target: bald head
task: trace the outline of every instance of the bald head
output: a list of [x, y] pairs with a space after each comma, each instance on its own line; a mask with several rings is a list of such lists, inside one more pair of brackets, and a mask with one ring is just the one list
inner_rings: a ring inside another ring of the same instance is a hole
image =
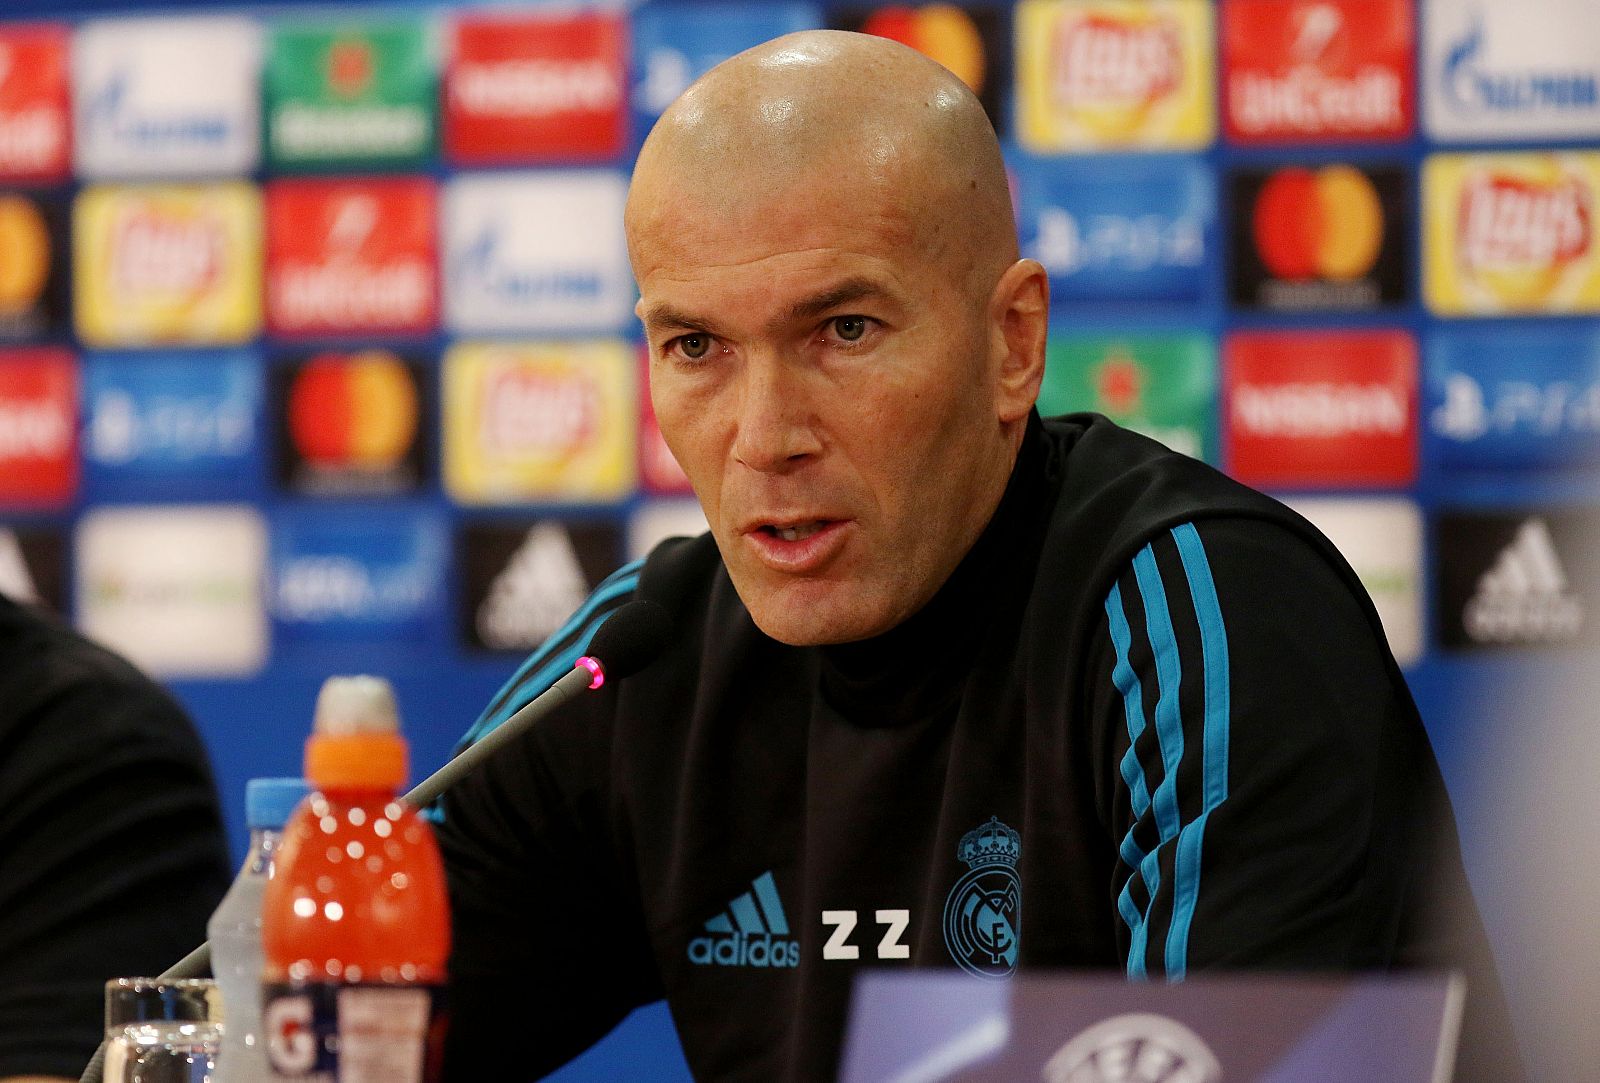
[[666, 111], [650, 134], [637, 160], [627, 211], [628, 239], [636, 264], [653, 256], [640, 242], [657, 238], [667, 219], [689, 210], [725, 221], [770, 222], [772, 204], [793, 193], [836, 192], [838, 213], [874, 216], [905, 234], [905, 240], [985, 293], [1002, 270], [1017, 259], [1017, 243], [1006, 174], [994, 131], [978, 99], [955, 75], [913, 49], [879, 37], [835, 31], [809, 31], [782, 37], [729, 59], [703, 76]]

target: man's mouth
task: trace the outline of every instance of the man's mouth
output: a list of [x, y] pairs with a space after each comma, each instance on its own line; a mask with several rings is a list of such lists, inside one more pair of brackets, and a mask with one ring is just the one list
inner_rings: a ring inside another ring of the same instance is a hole
[[828, 526], [830, 521], [826, 520], [813, 520], [807, 522], [785, 525], [767, 524], [760, 527], [760, 531], [787, 542], [797, 542], [810, 537]]

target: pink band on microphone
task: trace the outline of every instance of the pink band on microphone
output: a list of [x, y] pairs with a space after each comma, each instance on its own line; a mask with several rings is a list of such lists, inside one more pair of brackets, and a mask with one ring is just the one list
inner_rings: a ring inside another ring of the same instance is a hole
[[604, 668], [598, 659], [586, 655], [579, 658], [575, 664], [575, 668], [582, 668], [588, 670], [592, 677], [591, 681], [588, 686], [591, 690], [599, 689], [605, 682]]

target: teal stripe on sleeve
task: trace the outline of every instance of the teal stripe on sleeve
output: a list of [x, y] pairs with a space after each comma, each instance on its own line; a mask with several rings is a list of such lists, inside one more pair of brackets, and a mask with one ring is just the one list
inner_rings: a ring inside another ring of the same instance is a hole
[[1174, 912], [1167, 939], [1164, 961], [1169, 978], [1181, 979], [1186, 972], [1189, 933], [1199, 893], [1204, 832], [1208, 817], [1226, 798], [1228, 793], [1230, 702], [1230, 676], [1227, 638], [1213, 577], [1197, 529], [1191, 524], [1184, 524], [1173, 531], [1195, 609], [1201, 637], [1204, 683], [1203, 772], [1204, 799], [1203, 812], [1180, 832], [1176, 852]]

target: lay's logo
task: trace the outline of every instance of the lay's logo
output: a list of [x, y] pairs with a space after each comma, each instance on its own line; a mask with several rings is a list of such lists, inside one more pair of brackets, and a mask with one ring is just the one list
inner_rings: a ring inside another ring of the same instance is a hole
[[1057, 99], [1070, 106], [1142, 108], [1178, 91], [1184, 67], [1179, 27], [1171, 17], [1128, 19], [1111, 16], [1093, 16], [1081, 20], [1065, 22], [1059, 30], [1051, 81]]
[[612, 339], [562, 342], [459, 342], [445, 355], [443, 375], [443, 474], [446, 490], [458, 503], [482, 505], [570, 500], [588, 502], [624, 499], [636, 485], [635, 444], [637, 411], [632, 353], [624, 343]]
[[1600, 249], [1595, 242], [1595, 209], [1600, 197], [1600, 152], [1437, 155], [1424, 167], [1424, 292], [1430, 308], [1442, 315], [1600, 312]]
[[1473, 272], [1554, 269], [1582, 258], [1591, 251], [1593, 210], [1590, 193], [1579, 177], [1569, 176], [1546, 182], [1488, 172], [1473, 177], [1463, 192], [1459, 221], [1460, 243], [1464, 266]]
[[569, 455], [593, 440], [599, 427], [602, 408], [600, 389], [591, 381], [572, 374], [528, 369], [508, 369], [495, 372], [485, 383], [480, 428], [482, 447], [495, 453], [530, 455], [559, 459]]
[[208, 290], [220, 277], [225, 239], [220, 224], [200, 218], [166, 216], [153, 206], [118, 221], [113, 244], [111, 279], [114, 289], [126, 296], [164, 294], [182, 298]]
[[1215, 53], [1212, 6], [1199, 0], [1169, 0], [1150, 4], [1128, 0], [1024, 0], [1017, 10], [1017, 111], [1020, 137], [1029, 150], [1045, 153], [1138, 147], [1143, 148], [1195, 149], [1207, 145], [1214, 136], [1214, 79]]
[[99, 186], [83, 190], [76, 199], [73, 235], [76, 319], [79, 338], [94, 346], [148, 345], [158, 343], [234, 344], [253, 338], [261, 323], [262, 236], [259, 193], [248, 183], [230, 182], [212, 185], [129, 187]]

